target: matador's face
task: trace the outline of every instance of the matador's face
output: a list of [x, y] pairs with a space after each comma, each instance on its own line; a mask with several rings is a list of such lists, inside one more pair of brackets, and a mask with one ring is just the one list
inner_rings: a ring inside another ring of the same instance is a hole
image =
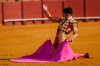
[[64, 17], [67, 18], [68, 18], [73, 15], [70, 13], [66, 13], [68, 12], [64, 13]]

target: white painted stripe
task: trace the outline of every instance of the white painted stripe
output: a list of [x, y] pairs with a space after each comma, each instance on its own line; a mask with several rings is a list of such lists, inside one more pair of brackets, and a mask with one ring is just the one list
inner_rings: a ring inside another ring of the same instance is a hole
[[[31, 20], [29, 21], [33, 20], [35, 21], [36, 20], [48, 20], [48, 18], [29, 18], [25, 19], [5, 19], [4, 22], [15, 21], [28, 21]], [[100, 19], [100, 17], [72, 17], [75, 19]]]
[[100, 19], [100, 17], [72, 17], [75, 19]]
[[15, 21], [24, 21], [35, 20], [48, 20], [48, 18], [29, 18], [27, 19], [8, 19], [4, 20], [4, 22]]

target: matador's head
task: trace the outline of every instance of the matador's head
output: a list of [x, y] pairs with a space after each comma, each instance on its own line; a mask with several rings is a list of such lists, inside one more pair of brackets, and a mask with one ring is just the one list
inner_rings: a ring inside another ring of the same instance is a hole
[[64, 17], [68, 18], [68, 17], [72, 16], [73, 11], [71, 7], [68, 7], [63, 9]]

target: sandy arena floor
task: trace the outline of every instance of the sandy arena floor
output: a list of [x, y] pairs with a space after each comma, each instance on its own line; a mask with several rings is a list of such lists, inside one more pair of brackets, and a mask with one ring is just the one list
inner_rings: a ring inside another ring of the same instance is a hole
[[[73, 42], [69, 43], [72, 48], [73, 49], [75, 53], [84, 53], [89, 52], [90, 56], [90, 59], [84, 58], [79, 58], [79, 59], [66, 62], [61, 62], [57, 63], [59, 62], [51, 63], [19, 63], [9, 62], [9, 60], [7, 59], [13, 58], [17, 58], [24, 55], [32, 54], [46, 39], [52, 39], [52, 43], [54, 41], [56, 30], [58, 23], [50, 24], [41, 24], [31, 25], [15, 26], [1, 26], [0, 24], [0, 66], [100, 66], [100, 44], [99, 46], [100, 42], [100, 22], [81, 22], [77, 23], [79, 24], [78, 28], [79, 34], [77, 38]], [[69, 37], [72, 35], [67, 36]]]

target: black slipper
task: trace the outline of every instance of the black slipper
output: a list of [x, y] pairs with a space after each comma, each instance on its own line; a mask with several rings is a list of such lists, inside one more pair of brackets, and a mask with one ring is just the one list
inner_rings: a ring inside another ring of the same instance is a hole
[[86, 58], [89, 58], [89, 53], [86, 53]]

